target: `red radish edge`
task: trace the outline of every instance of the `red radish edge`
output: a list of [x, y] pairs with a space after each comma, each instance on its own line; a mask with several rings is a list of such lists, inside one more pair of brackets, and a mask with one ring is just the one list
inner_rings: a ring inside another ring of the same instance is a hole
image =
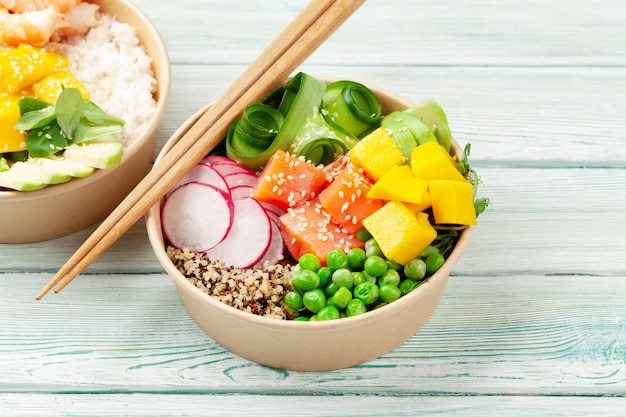
[[164, 235], [172, 245], [181, 249], [186, 248], [195, 252], [203, 252], [217, 246], [228, 236], [234, 222], [234, 204], [229, 194], [222, 190], [212, 185], [195, 182], [191, 182], [180, 186], [173, 191], [165, 198], [161, 211], [161, 222]]
[[270, 220], [264, 208], [254, 199], [249, 196], [240, 200], [234, 201], [234, 214], [231, 228], [225, 239], [218, 245], [205, 253], [211, 259], [218, 259], [227, 265], [239, 268], [248, 268], [253, 266], [264, 257], [271, 242], [272, 233]]
[[281, 231], [277, 222], [270, 218], [271, 232], [271, 240], [269, 246], [266, 251], [262, 259], [257, 262], [256, 266], [261, 267], [266, 261], [270, 264], [275, 264], [283, 258], [284, 250], [284, 243]]
[[239, 172], [235, 172], [230, 174], [224, 175], [224, 179], [229, 187], [231, 188], [242, 185], [247, 185], [253, 187], [256, 183], [258, 179], [257, 175], [253, 173]]
[[229, 192], [229, 186], [221, 173], [220, 173], [210, 165], [206, 163], [200, 163], [195, 166], [177, 183], [173, 186], [171, 191], [168, 194], [172, 192], [180, 186], [192, 182], [196, 182], [214, 186], [226, 192]]

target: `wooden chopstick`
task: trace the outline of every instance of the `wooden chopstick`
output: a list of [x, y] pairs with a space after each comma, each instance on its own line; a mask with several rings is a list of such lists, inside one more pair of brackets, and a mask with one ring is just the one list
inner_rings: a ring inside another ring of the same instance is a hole
[[366, 0], [312, 0], [293, 21], [231, 86], [181, 138], [177, 143], [103, 222], [59, 270], [35, 298], [39, 300], [56, 285], [63, 280], [55, 289], [56, 294], [66, 286], [121, 236], [162, 197], [165, 193], [222, 140], [231, 124], [241, 113], [248, 104], [259, 101], [269, 92], [281, 83], [351, 15], [363, 4]]

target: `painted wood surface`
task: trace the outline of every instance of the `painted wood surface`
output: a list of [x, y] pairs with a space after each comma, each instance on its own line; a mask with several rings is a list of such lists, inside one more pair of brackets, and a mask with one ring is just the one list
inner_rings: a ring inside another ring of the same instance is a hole
[[[457, 141], [472, 144], [471, 160], [484, 182], [480, 193], [490, 197], [494, 206], [482, 216], [465, 255], [456, 267], [438, 309], [425, 326], [399, 348], [369, 363], [349, 369], [318, 373], [285, 372], [244, 361], [211, 341], [186, 313], [173, 286], [153, 255], [141, 220], [66, 290], [36, 303], [34, 295], [89, 234], [93, 227], [64, 238], [36, 244], [0, 245], [0, 416], [57, 416], [292, 415], [589, 416], [622, 416], [626, 407], [626, 148], [623, 144], [626, 119], [626, 3], [618, 0], [588, 1], [473, 1], [445, 0], [427, 3], [403, 0], [370, 0], [301, 67], [311, 74], [354, 79], [384, 88], [414, 102], [434, 98], [445, 107]], [[135, 0], [160, 30], [171, 55], [173, 76], [171, 100], [158, 134], [159, 148], [187, 117], [218, 96], [307, 3], [301, 0], [183, 0], [177, 1]]]

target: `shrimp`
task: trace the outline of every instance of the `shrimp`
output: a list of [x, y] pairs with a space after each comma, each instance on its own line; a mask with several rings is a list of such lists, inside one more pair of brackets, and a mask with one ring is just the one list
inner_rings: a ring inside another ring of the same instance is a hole
[[0, 6], [0, 44], [10, 46], [17, 46], [22, 43], [26, 43], [36, 46], [43, 46], [53, 37], [56, 31], [68, 25], [63, 19], [63, 14], [53, 8], [49, 8], [42, 10], [28, 12], [19, 14], [15, 13], [10, 13], [8, 9]]
[[43, 10], [52, 7], [56, 8], [59, 12], [64, 13], [74, 6], [81, 2], [81, 0], [0, 0], [0, 5], [14, 13], [22, 13]]
[[81, 0], [0, 0], [0, 45], [9, 46], [16, 46], [22, 43], [27, 43], [38, 47], [46, 45], [49, 41], [58, 41], [64, 36], [70, 36], [82, 34], [99, 24], [98, 17], [99, 5], [88, 3], [81, 3]]

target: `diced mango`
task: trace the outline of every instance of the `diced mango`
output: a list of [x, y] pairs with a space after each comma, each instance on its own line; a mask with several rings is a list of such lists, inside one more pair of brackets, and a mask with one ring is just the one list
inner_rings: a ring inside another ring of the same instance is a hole
[[436, 237], [437, 233], [430, 223], [427, 214], [422, 212], [415, 213], [404, 204], [400, 202], [390, 201], [372, 215], [363, 220], [363, 225], [376, 240], [385, 256], [401, 264], [405, 264], [412, 259], [418, 256]]
[[69, 66], [69, 60], [61, 54], [42, 48], [37, 48], [31, 45], [25, 44], [20, 44], [16, 49], [16, 50], [33, 57], [34, 63], [42, 68], [44, 72], [43, 75], [49, 75], [53, 73], [66, 70]]
[[25, 135], [13, 127], [15, 123], [20, 117], [20, 112], [18, 104], [20, 97], [16, 95], [0, 94], [0, 153], [23, 151], [26, 147]]
[[432, 204], [432, 209], [435, 223], [442, 224], [476, 225], [477, 223], [473, 199], [473, 189], [472, 184], [465, 182], [446, 180], [430, 180], [429, 187]]
[[428, 193], [428, 181], [417, 177], [413, 174], [411, 168], [407, 165], [396, 165], [389, 169], [371, 188], [367, 193], [367, 197], [376, 199], [389, 200], [413, 203], [412, 211], [420, 211], [424, 210], [430, 206], [430, 199]]
[[380, 127], [355, 144], [349, 153], [351, 161], [357, 166], [363, 169], [366, 174], [373, 180], [376, 181], [389, 169], [393, 166], [402, 164], [404, 160], [402, 153], [391, 136], [384, 127]]
[[459, 170], [452, 156], [436, 141], [429, 141], [414, 148], [411, 154], [410, 163], [412, 171], [415, 176], [426, 180], [441, 179], [459, 181], [466, 181]]
[[40, 59], [34, 49], [20, 48], [22, 49], [12, 49], [0, 50], [0, 90], [12, 94], [27, 87], [41, 79], [44, 74], [44, 70], [39, 61]]
[[46, 76], [31, 87], [37, 99], [53, 104], [56, 103], [57, 97], [64, 89], [71, 88], [77, 88], [84, 99], [89, 99], [89, 94], [87, 90], [77, 78], [73, 74], [68, 71], [59, 71]]

